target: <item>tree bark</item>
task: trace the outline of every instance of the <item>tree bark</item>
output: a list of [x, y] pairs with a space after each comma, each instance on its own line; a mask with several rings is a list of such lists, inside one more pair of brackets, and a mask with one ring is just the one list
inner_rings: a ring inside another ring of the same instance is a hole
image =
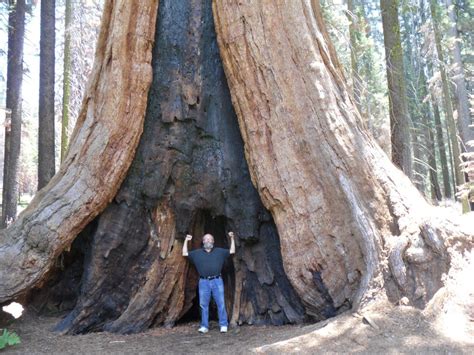
[[388, 87], [391, 130], [392, 152], [392, 161], [405, 172], [408, 177], [412, 179], [412, 166], [411, 127], [412, 125], [408, 110], [406, 83], [404, 76], [403, 53], [401, 45], [400, 30], [398, 15], [398, 11], [399, 1], [381, 0], [380, 4], [382, 16], [385, 49]]
[[279, 231], [284, 267], [290, 281], [301, 298], [308, 313], [321, 320], [328, 310], [339, 312], [347, 303], [355, 307], [383, 292], [393, 301], [405, 295], [414, 304], [423, 305], [441, 285], [441, 275], [447, 270], [449, 263], [443, 244], [445, 232], [452, 238], [467, 233], [472, 248], [472, 231], [459, 232], [451, 223], [430, 218], [434, 211], [401, 171], [395, 168], [371, 137], [360, 126], [360, 118], [350, 98], [321, 17], [318, 1], [260, 1], [229, 1], [214, 1], [214, 11], [220, 51], [243, 137], [251, 175], [264, 204], [272, 213]]
[[25, 16], [26, 6], [24, 0], [19, 0], [15, 2], [10, 0], [10, 11], [8, 23], [8, 53], [6, 107], [8, 113], [6, 118], [10, 118], [5, 125], [5, 137], [4, 166], [2, 200], [2, 228], [5, 228], [10, 221], [16, 219], [19, 188], [19, 183], [18, 178], [20, 157], [21, 137], [22, 103], [21, 92], [23, 72], [23, 49], [25, 25]]
[[55, 171], [55, 117], [54, 108], [55, 56], [55, 0], [43, 0], [40, 5], [41, 7], [41, 24], [40, 53], [40, 71], [39, 94], [39, 112], [38, 116], [39, 120], [38, 139], [38, 190], [44, 187], [54, 175]]
[[132, 160], [142, 131], [148, 91], [151, 80], [151, 52], [154, 36], [157, 0], [142, 0], [139, 7], [128, 1], [114, 2], [109, 0], [105, 5], [102, 27], [97, 46], [95, 68], [92, 74], [75, 130], [72, 135], [71, 144], [68, 154], [59, 171], [43, 190], [39, 192], [14, 223], [0, 233], [0, 302], [19, 296], [43, 280], [61, 251], [70, 246], [77, 234], [106, 207], [107, 203], [114, 197]]
[[277, 231], [269, 213], [264, 208], [250, 180], [238, 126], [221, 64], [215, 35], [210, 1], [179, 2], [162, 0], [159, 8], [153, 61], [154, 77], [150, 92], [144, 132], [136, 155], [126, 178], [114, 200], [96, 220], [97, 228], [91, 235], [91, 247], [87, 254], [81, 288], [76, 306], [55, 329], [70, 334], [101, 330], [125, 333], [137, 332], [154, 325], [172, 326], [178, 319], [197, 317], [197, 274], [181, 254], [183, 238], [186, 232], [194, 235], [192, 248], [197, 248], [204, 233], [215, 234], [217, 246], [227, 246], [225, 236], [230, 229], [236, 232], [239, 244], [236, 256], [224, 268], [226, 298], [231, 324], [281, 324], [304, 320], [304, 310], [288, 281], [282, 267]]

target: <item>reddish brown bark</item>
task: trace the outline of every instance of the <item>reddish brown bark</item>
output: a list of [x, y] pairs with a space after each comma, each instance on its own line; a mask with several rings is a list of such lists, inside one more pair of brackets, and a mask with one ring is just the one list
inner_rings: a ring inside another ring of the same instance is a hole
[[467, 237], [468, 245], [472, 246], [472, 230], [459, 231], [448, 221], [441, 222], [432, 217], [439, 212], [431, 208], [404, 174], [394, 166], [380, 148], [361, 126], [361, 120], [349, 95], [325, 28], [318, 1], [214, 1], [214, 12], [220, 50], [244, 141], [252, 179], [265, 205], [273, 213], [281, 238], [281, 247], [285, 272], [303, 301], [308, 313], [318, 318], [324, 317], [326, 309], [337, 311], [345, 309], [347, 304], [356, 306], [368, 299], [373, 299], [381, 289], [392, 301], [406, 295], [414, 304], [423, 305], [441, 285], [441, 276], [450, 266], [445, 247], [448, 238]]
[[148, 91], [151, 80], [151, 52], [154, 36], [157, 0], [143, 0], [138, 7], [129, 2], [116, 3], [109, 0], [105, 5], [102, 27], [97, 46], [96, 61], [67, 156], [59, 171], [45, 188], [38, 193], [28, 207], [11, 226], [0, 232], [0, 302], [16, 297], [42, 281], [59, 254], [70, 245], [76, 236], [107, 204], [114, 196], [120, 185], [132, 160], [142, 131]]

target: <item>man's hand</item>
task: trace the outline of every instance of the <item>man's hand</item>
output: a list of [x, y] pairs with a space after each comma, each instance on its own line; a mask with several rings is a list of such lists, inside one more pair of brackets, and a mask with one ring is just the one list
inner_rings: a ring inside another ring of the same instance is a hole
[[231, 244], [229, 252], [231, 254], [235, 254], [235, 245], [234, 234], [232, 231], [228, 233], [229, 236], [231, 240]]
[[187, 234], [185, 240], [186, 242], [192, 240], [193, 236], [192, 238], [192, 235]]

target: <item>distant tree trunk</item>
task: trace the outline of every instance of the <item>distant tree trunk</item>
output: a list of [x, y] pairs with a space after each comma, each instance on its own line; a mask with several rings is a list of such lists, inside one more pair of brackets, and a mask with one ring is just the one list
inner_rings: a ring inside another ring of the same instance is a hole
[[[435, 99], [432, 95], [431, 102], [432, 100], [433, 112], [434, 124], [436, 132], [437, 147], [438, 147], [440, 159], [441, 168], [443, 181], [444, 195], [447, 198], [452, 198], [451, 181], [449, 174], [448, 161], [445, 145], [446, 140], [444, 139], [443, 132], [443, 127], [441, 121], [439, 109]], [[449, 145], [449, 139], [447, 139], [448, 143]]]
[[411, 135], [410, 129], [412, 125], [408, 110], [407, 93], [405, 80], [404, 76], [403, 53], [401, 45], [400, 30], [398, 15], [398, 7], [399, 1], [381, 0], [380, 3], [381, 8], [384, 37], [386, 60], [389, 97], [392, 149], [392, 161], [405, 172], [408, 177], [412, 179], [412, 158]]
[[41, 8], [41, 24], [40, 55], [40, 70], [39, 93], [39, 112], [38, 116], [39, 120], [38, 141], [38, 190], [44, 187], [48, 183], [55, 173], [55, 125], [54, 102], [55, 62], [55, 0], [42, 0], [40, 4]]
[[60, 158], [61, 162], [64, 160], [68, 146], [69, 140], [69, 127], [70, 105], [71, 79], [71, 36], [70, 29], [73, 9], [72, 6], [72, 0], [65, 0], [65, 13], [64, 46], [63, 75], [63, 89], [62, 108], [61, 131], [61, 143]]
[[448, 128], [448, 135], [452, 152], [453, 164], [455, 180], [455, 184], [458, 186], [464, 183], [464, 177], [460, 167], [461, 163], [459, 143], [457, 136], [458, 130], [455, 123], [447, 75], [444, 67], [445, 65], [443, 53], [441, 45], [441, 37], [438, 25], [437, 4], [435, 0], [430, 0], [430, 7], [437, 54], [438, 58], [442, 84], [444, 107], [446, 114], [446, 120]]
[[[419, 20], [418, 27], [415, 31], [416, 47], [418, 49], [415, 55], [418, 59], [419, 63], [418, 77], [417, 80], [419, 93], [415, 96], [420, 97], [419, 102], [424, 134], [426, 142], [426, 152], [428, 159], [429, 178], [430, 184], [431, 197], [433, 201], [439, 201], [443, 198], [441, 191], [438, 178], [438, 164], [436, 158], [435, 129], [435, 125], [431, 109], [430, 100], [434, 106], [436, 103], [429, 90], [427, 78], [427, 71], [429, 74], [431, 67], [430, 62], [427, 60], [421, 50], [423, 41], [422, 32], [419, 27], [426, 21], [425, 5], [424, 1], [421, 1], [419, 10]], [[446, 161], [446, 155], [442, 159], [440, 151], [440, 160]], [[439, 121], [439, 112], [437, 112], [438, 118]], [[439, 144], [444, 144], [442, 140]], [[449, 189], [449, 180], [448, 187]], [[442, 131], [441, 136], [442, 139]]]
[[19, 0], [17, 1], [10, 1], [10, 11], [8, 25], [8, 55], [7, 78], [6, 109], [10, 111], [10, 121], [5, 123], [5, 147], [3, 185], [2, 200], [2, 228], [6, 227], [8, 221], [16, 219], [19, 190], [19, 183], [18, 178], [21, 141], [22, 101], [21, 93], [23, 70], [23, 49], [25, 25], [25, 10], [26, 12], [25, 0]]
[[402, 39], [406, 49], [403, 53], [405, 70], [404, 75], [406, 86], [408, 112], [412, 122], [411, 133], [413, 152], [413, 174], [412, 181], [422, 194], [426, 194], [426, 178], [428, 174], [426, 167], [427, 158], [426, 149], [427, 144], [426, 129], [423, 124], [423, 119], [422, 104], [420, 98], [421, 83], [419, 79], [420, 67], [419, 63], [420, 59], [418, 39], [417, 36], [419, 31], [416, 27], [416, 13], [406, 13], [402, 16], [404, 29]]
[[[422, 121], [424, 128], [424, 135], [426, 140], [427, 146], [428, 164], [431, 195], [432, 200], [440, 201], [442, 198], [441, 190], [439, 185], [438, 176], [438, 169], [436, 159], [436, 149], [434, 135], [434, 127], [432, 115], [430, 111], [429, 101], [422, 103]], [[421, 96], [425, 98], [428, 97], [427, 82], [423, 66], [420, 70], [420, 80]]]
[[[446, 150], [446, 143], [449, 147], [449, 136], [446, 140], [444, 137], [443, 130], [443, 126], [441, 122], [441, 118], [437, 99], [434, 94], [432, 90], [429, 92], [429, 96], [432, 108], [433, 116], [432, 124], [431, 124], [434, 128], [435, 135], [434, 136], [439, 156], [441, 170], [442, 174], [443, 188], [443, 193], [445, 198], [452, 198], [453, 194], [452, 192], [451, 185], [454, 186], [455, 182], [453, 180], [451, 184], [451, 180], [448, 165], [448, 158]], [[427, 59], [426, 64], [427, 64], [428, 76], [429, 77], [433, 76], [433, 66], [430, 59]]]
[[452, 79], [454, 83], [454, 90], [457, 108], [459, 132], [463, 143], [462, 149], [463, 151], [474, 152], [474, 147], [470, 147], [466, 145], [467, 141], [474, 140], [474, 126], [468, 127], [473, 124], [469, 107], [469, 97], [466, 85], [464, 70], [464, 66], [461, 57], [460, 39], [459, 38], [457, 28], [457, 20], [454, 12], [452, 0], [446, 0], [446, 5], [451, 23], [450, 30], [450, 36], [453, 41], [452, 45], [453, 71]]

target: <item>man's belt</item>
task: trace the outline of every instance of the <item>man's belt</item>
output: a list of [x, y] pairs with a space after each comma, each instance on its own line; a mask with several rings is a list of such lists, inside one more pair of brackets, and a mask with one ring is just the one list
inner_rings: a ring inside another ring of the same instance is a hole
[[200, 276], [200, 279], [205, 279], [210, 280], [214, 279], [219, 278], [221, 277], [220, 273], [219, 275], [211, 276]]

